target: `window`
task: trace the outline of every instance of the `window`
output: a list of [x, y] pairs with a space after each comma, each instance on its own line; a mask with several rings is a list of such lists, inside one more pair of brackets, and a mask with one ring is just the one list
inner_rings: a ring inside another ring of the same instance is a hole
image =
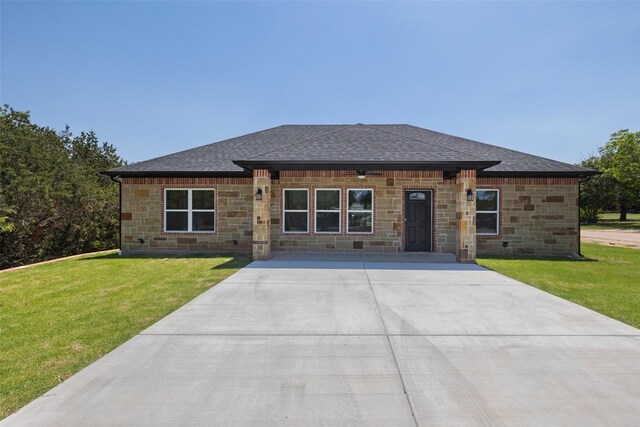
[[315, 194], [315, 229], [316, 233], [340, 233], [341, 191], [338, 189], [316, 189]]
[[477, 234], [482, 235], [499, 235], [499, 190], [479, 190], [476, 191], [476, 222]]
[[215, 191], [211, 189], [165, 189], [165, 231], [170, 232], [211, 232], [215, 231]]
[[285, 189], [283, 196], [283, 204], [284, 218], [283, 231], [287, 233], [306, 233], [309, 231], [308, 226], [308, 189]]
[[348, 218], [348, 233], [373, 233], [373, 190], [369, 189], [348, 189], [348, 204], [347, 208]]

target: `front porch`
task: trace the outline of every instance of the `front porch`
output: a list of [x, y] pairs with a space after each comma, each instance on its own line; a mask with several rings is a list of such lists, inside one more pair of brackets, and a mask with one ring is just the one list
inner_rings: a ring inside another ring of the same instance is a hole
[[[475, 263], [476, 251], [475, 193], [476, 189], [476, 169], [462, 169], [454, 173], [441, 170], [373, 170], [360, 175], [351, 170], [287, 170], [253, 169], [253, 257], [257, 260], [266, 260], [285, 252], [295, 253], [287, 257], [311, 256], [324, 259], [338, 257], [342, 259], [346, 256], [357, 260], [372, 256], [390, 256], [423, 258], [428, 255], [438, 255], [445, 259], [468, 263]], [[326, 211], [317, 202], [319, 191], [335, 192], [334, 228], [330, 231], [323, 230]], [[300, 204], [293, 210], [288, 210], [285, 201], [285, 192], [289, 195], [295, 192]], [[354, 208], [353, 195], [366, 192], [368, 206]], [[426, 205], [420, 206], [421, 199]]]
[[426, 263], [430, 264], [451, 263], [456, 263], [456, 255], [447, 253], [420, 253], [414, 252], [390, 253], [350, 252], [340, 253], [336, 252], [273, 252], [270, 259], [274, 261], [300, 261], [323, 262], [362, 262], [369, 263], [373, 262], [380, 263], [402, 263], [421, 264]]

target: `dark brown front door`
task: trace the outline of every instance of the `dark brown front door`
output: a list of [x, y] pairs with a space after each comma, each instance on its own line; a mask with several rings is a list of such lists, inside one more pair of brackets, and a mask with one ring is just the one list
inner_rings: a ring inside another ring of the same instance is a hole
[[430, 190], [406, 190], [405, 195], [405, 251], [432, 251], [432, 194]]

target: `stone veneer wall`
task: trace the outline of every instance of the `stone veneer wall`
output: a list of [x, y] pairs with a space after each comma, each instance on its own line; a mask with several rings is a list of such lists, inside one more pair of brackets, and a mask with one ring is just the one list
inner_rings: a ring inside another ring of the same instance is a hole
[[500, 189], [500, 234], [496, 236], [477, 236], [477, 255], [490, 254], [570, 255], [579, 253], [579, 239], [578, 210], [579, 194], [577, 178], [477, 178], [477, 189]]
[[[434, 252], [445, 252], [456, 253], [456, 213], [455, 180], [443, 180], [441, 171], [382, 171], [361, 181], [354, 176], [352, 171], [282, 171], [278, 180], [273, 180], [271, 196], [271, 237], [272, 251], [337, 251], [402, 252], [404, 235], [404, 189], [433, 189], [434, 207]], [[340, 188], [342, 192], [341, 234], [314, 234], [314, 188]], [[370, 188], [374, 190], [374, 234], [346, 234], [346, 207], [347, 189]], [[309, 233], [301, 234], [288, 234], [282, 232], [282, 192], [283, 188], [305, 188], [309, 190]]]
[[[253, 239], [252, 225], [253, 215], [253, 178], [122, 178], [122, 251], [228, 251], [250, 253]], [[164, 188], [210, 188], [216, 190], [215, 233], [186, 233], [164, 232]], [[144, 240], [144, 244], [140, 244], [138, 240], [141, 236]], [[233, 245], [235, 239], [238, 245]]]
[[[383, 171], [380, 176], [370, 176], [360, 181], [349, 172], [324, 171], [288, 172], [282, 171], [279, 180], [273, 180], [271, 188], [271, 249], [275, 251], [291, 250], [300, 251], [344, 251], [401, 252], [403, 248], [404, 189], [432, 189], [434, 198], [434, 252], [456, 253], [456, 180], [443, 180], [441, 171]], [[252, 249], [254, 191], [252, 178], [124, 178], [122, 186], [122, 234], [124, 251], [229, 251], [250, 253]], [[477, 236], [477, 254], [530, 254], [537, 255], [578, 253], [578, 178], [477, 178], [477, 188], [499, 189], [501, 210], [499, 236]], [[216, 188], [216, 232], [207, 234], [163, 233], [164, 188]], [[342, 232], [338, 235], [313, 234], [313, 188], [342, 188]], [[283, 188], [308, 188], [310, 192], [310, 234], [282, 234], [281, 213], [281, 192]], [[374, 235], [346, 234], [346, 192], [348, 188], [374, 188]], [[140, 236], [146, 241], [142, 245], [137, 241]]]

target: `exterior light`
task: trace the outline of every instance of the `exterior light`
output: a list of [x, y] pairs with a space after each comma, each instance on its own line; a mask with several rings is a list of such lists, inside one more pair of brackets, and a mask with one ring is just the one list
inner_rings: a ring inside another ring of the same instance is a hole
[[366, 178], [366, 171], [356, 171], [358, 179], [363, 180]]
[[263, 193], [261, 188], [258, 188], [256, 192], [256, 194], [255, 199], [259, 201], [263, 199]]
[[467, 189], [466, 192], [467, 201], [473, 201], [474, 199], [473, 190], [471, 189]]

